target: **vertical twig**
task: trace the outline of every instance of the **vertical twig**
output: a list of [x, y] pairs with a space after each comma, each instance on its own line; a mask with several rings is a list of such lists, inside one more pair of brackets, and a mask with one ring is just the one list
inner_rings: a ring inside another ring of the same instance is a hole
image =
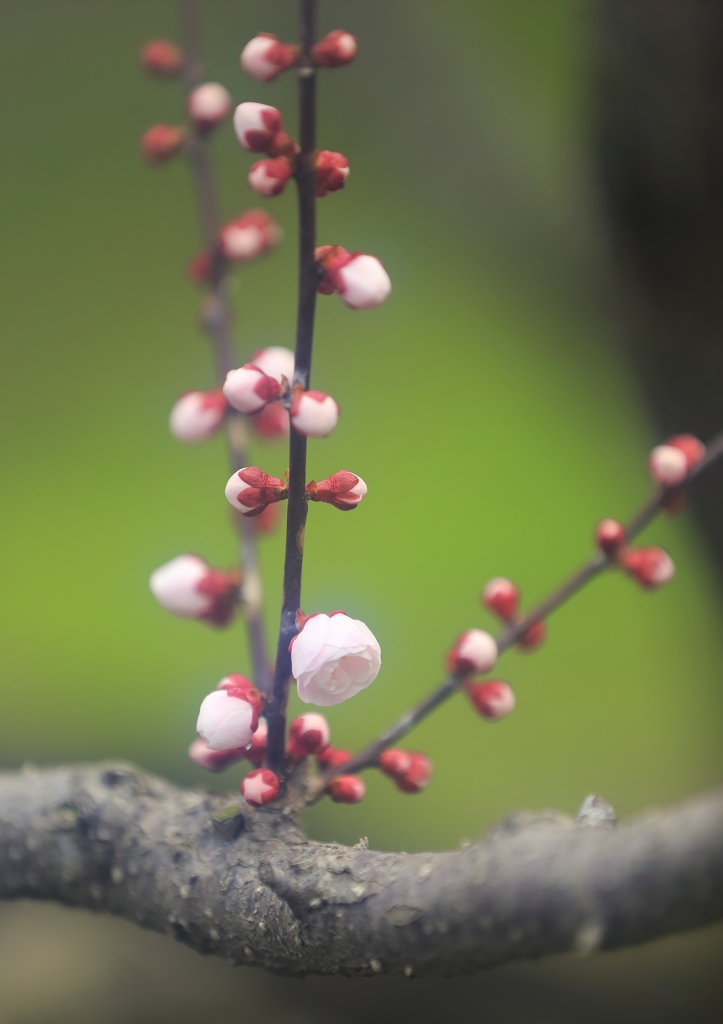
[[[315, 92], [315, 73], [311, 58], [311, 49], [315, 40], [316, 0], [299, 0], [301, 62], [298, 69], [299, 125], [301, 151], [296, 176], [299, 211], [299, 281], [294, 384], [309, 390], [314, 322], [318, 277], [315, 259], [316, 235], [316, 194], [314, 160], [316, 127]], [[296, 432], [292, 425], [290, 434], [288, 506], [282, 608], [275, 670], [270, 702], [267, 711], [268, 731], [268, 760], [270, 768], [278, 773], [283, 770], [285, 743], [286, 715], [291, 669], [289, 643], [297, 631], [296, 616], [300, 606], [305, 524], [307, 516], [306, 475], [306, 437]]]
[[[212, 255], [211, 301], [204, 311], [203, 324], [212, 342], [218, 385], [222, 384], [227, 374], [235, 365], [230, 305], [226, 291], [225, 266], [215, 241], [221, 224], [216, 184], [207, 139], [198, 134], [194, 134], [188, 153], [196, 194], [204, 245]], [[255, 686], [266, 693], [270, 692], [270, 676], [262, 615], [262, 586], [259, 568], [255, 523], [236, 514], [239, 557], [243, 578], [241, 596], [243, 613], [246, 623]], [[188, 93], [202, 80], [201, 39], [197, 0], [179, 0], [186, 59], [184, 78]], [[232, 473], [248, 465], [246, 428], [243, 415], [230, 409], [227, 419], [227, 443]]]

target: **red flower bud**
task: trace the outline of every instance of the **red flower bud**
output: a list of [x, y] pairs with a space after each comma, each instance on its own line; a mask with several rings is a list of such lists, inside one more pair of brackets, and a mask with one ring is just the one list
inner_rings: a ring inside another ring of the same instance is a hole
[[519, 650], [526, 653], [532, 652], [540, 646], [544, 642], [546, 635], [546, 625], [544, 621], [538, 621], [528, 627], [518, 640], [516, 645]]
[[706, 454], [706, 447], [696, 436], [689, 434], [675, 436], [669, 439], [666, 444], [682, 451], [686, 458], [688, 472], [700, 463]]
[[262, 719], [259, 723], [250, 743], [242, 752], [246, 759], [257, 768], [261, 767], [266, 759], [268, 730], [266, 722]]
[[149, 162], [158, 164], [167, 161], [179, 153], [186, 144], [188, 137], [188, 132], [185, 128], [163, 124], [159, 124], [152, 127], [144, 133], [141, 139], [141, 153]]
[[489, 580], [481, 594], [483, 604], [491, 611], [505, 621], [511, 620], [515, 615], [519, 605], [520, 591], [511, 581], [502, 577], [496, 577]]
[[404, 774], [395, 778], [396, 786], [405, 793], [420, 793], [430, 782], [433, 772], [433, 765], [431, 759], [421, 752], [410, 752], [410, 766]]
[[412, 766], [412, 756], [408, 751], [400, 749], [387, 749], [380, 755], [378, 763], [382, 772], [395, 780], [407, 774]]
[[249, 773], [242, 781], [240, 787], [241, 793], [248, 804], [255, 807], [261, 807], [273, 801], [278, 794], [280, 785], [278, 777], [271, 770], [260, 768]]
[[251, 426], [260, 439], [267, 440], [276, 440], [288, 437], [289, 433], [289, 414], [281, 401], [267, 404], [264, 408], [251, 419]]
[[345, 749], [328, 746], [325, 749], [316, 754], [316, 759], [319, 767], [325, 770], [329, 770], [341, 767], [351, 761], [352, 757], [351, 752]]
[[279, 506], [276, 504], [269, 504], [255, 519], [255, 527], [258, 534], [269, 534], [275, 531], [278, 525], [279, 513]]
[[353, 510], [367, 494], [367, 486], [361, 478], [350, 472], [343, 470], [334, 474], [330, 477], [318, 483], [311, 481], [307, 486], [306, 490], [309, 500], [318, 501], [328, 503], [341, 510]]
[[511, 713], [515, 705], [515, 697], [511, 688], [507, 683], [500, 681], [488, 681], [490, 682], [471, 683], [467, 684], [466, 691], [469, 698], [474, 707], [482, 716], [491, 721], [495, 721]]
[[347, 178], [349, 174], [349, 164], [347, 158], [340, 153], [328, 151], [320, 151], [315, 157], [316, 177], [316, 197], [323, 197], [332, 192], [339, 190], [344, 187]]
[[248, 179], [249, 185], [262, 196], [271, 197], [281, 194], [294, 170], [293, 162], [284, 156], [279, 158], [265, 159], [254, 163], [249, 170]]
[[344, 30], [333, 30], [313, 46], [311, 53], [313, 62], [318, 66], [333, 68], [350, 63], [356, 55], [358, 47], [355, 37]]
[[366, 790], [364, 782], [359, 776], [351, 775], [340, 775], [331, 780], [328, 786], [328, 791], [331, 798], [334, 802], [352, 804], [360, 802], [364, 797]]
[[183, 69], [184, 59], [182, 51], [172, 42], [160, 39], [150, 41], [143, 46], [140, 52], [140, 61], [143, 68], [151, 74], [159, 76], [170, 77], [179, 75]]
[[597, 524], [595, 532], [595, 540], [598, 547], [609, 557], [615, 559], [622, 549], [626, 540], [626, 530], [622, 523], [612, 518], [607, 518], [602, 520]]
[[234, 474], [228, 481], [225, 491], [227, 499], [231, 505], [244, 515], [249, 517], [259, 515], [268, 504], [283, 500], [288, 497], [288, 488], [283, 480], [269, 475], [257, 467], [247, 467]]
[[660, 547], [648, 547], [630, 548], [623, 552], [619, 560], [620, 565], [642, 586], [647, 589], [655, 589], [672, 578], [675, 573], [675, 566], [669, 555]]
[[294, 45], [281, 43], [275, 35], [266, 32], [262, 32], [248, 42], [242, 51], [240, 57], [241, 68], [251, 76], [263, 82], [267, 82], [272, 80], [285, 70], [291, 67], [297, 62], [299, 54], [299, 47]]
[[262, 255], [281, 240], [282, 232], [276, 221], [263, 210], [249, 210], [223, 227], [219, 233], [218, 242], [221, 251], [226, 258], [232, 261], [244, 262]]
[[329, 744], [330, 733], [327, 721], [322, 715], [315, 713], [311, 713], [300, 716], [292, 722], [289, 730], [288, 753], [293, 760], [299, 760], [306, 756], [318, 754], [326, 749]]

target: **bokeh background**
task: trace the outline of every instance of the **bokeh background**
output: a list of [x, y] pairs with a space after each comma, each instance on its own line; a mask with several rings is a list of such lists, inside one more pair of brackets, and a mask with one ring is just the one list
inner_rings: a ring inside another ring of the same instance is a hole
[[[310, 443], [310, 475], [318, 479], [342, 467], [360, 472], [370, 495], [353, 517], [312, 506], [307, 535], [303, 606], [307, 612], [341, 607], [367, 622], [382, 644], [385, 665], [373, 688], [328, 713], [335, 744], [357, 748], [439, 681], [445, 649], [462, 628], [494, 626], [477, 601], [480, 588], [492, 574], [514, 578], [531, 604], [589, 555], [593, 523], [605, 514], [625, 518], [649, 492], [644, 459], [666, 417], [677, 430], [698, 426], [658, 399], [654, 347], [641, 356], [629, 343], [641, 304], [634, 305], [603, 156], [604, 6], [564, 0], [321, 0], [320, 30], [344, 27], [358, 35], [361, 53], [353, 66], [320, 75], [320, 145], [347, 154], [353, 169], [347, 189], [319, 203], [319, 238], [383, 258], [395, 285], [390, 302], [373, 312], [350, 312], [335, 297], [319, 298], [313, 381], [339, 399], [344, 414], [332, 438]], [[186, 784], [237, 787], [239, 772], [210, 780], [185, 758], [200, 701], [223, 674], [249, 669], [242, 627], [217, 632], [167, 616], [150, 597], [146, 578], [157, 565], [188, 549], [224, 566], [235, 558], [223, 488], [227, 473], [222, 440], [185, 448], [168, 435], [167, 414], [178, 392], [214, 384], [208, 344], [194, 323], [200, 295], [184, 277], [185, 262], [200, 246], [191, 182], [183, 161], [151, 170], [138, 157], [138, 137], [151, 123], [183, 119], [180, 85], [144, 79], [137, 68], [137, 47], [151, 37], [179, 38], [178, 10], [169, 0], [6, 0], [0, 6], [0, 117], [4, 154], [0, 194], [2, 491], [0, 765], [125, 758]], [[710, 543], [689, 516], [655, 522], [645, 539], [666, 546], [679, 568], [674, 584], [651, 595], [611, 572], [552, 618], [547, 644], [535, 655], [506, 654], [499, 671], [515, 688], [519, 706], [509, 719], [490, 727], [458, 696], [418, 729], [412, 743], [433, 756], [437, 774], [427, 792], [410, 799], [370, 772], [366, 802], [352, 808], [322, 803], [307, 816], [313, 836], [387, 849], [440, 849], [474, 837], [507, 812], [552, 807], [574, 814], [587, 793], [600, 793], [622, 816], [720, 782], [722, 733], [720, 601]], [[0, 1022], [236, 1020], [244, 1012], [264, 1013], [270, 1021], [343, 1021], [490, 1017], [496, 1021], [716, 1020], [723, 1001], [715, 976], [723, 945], [721, 927], [621, 953], [508, 967], [479, 978], [447, 982], [325, 979], [291, 982], [214, 962], [125, 924], [55, 907], [0, 906]], [[278, 253], [233, 277], [239, 358], [265, 344], [293, 344], [295, 285], [295, 195], [260, 202], [245, 183], [249, 163], [227, 123], [212, 143], [225, 215], [262, 204], [281, 221], [287, 238]], [[251, 98], [279, 105], [293, 134], [296, 120], [293, 76], [263, 86], [241, 76], [238, 50], [259, 29], [295, 38], [294, 0], [201, 0], [208, 77], [228, 86], [236, 102]], [[269, 633], [277, 629], [282, 552], [281, 533], [262, 541]], [[283, 445], [256, 446], [252, 460], [277, 475], [287, 467]]]

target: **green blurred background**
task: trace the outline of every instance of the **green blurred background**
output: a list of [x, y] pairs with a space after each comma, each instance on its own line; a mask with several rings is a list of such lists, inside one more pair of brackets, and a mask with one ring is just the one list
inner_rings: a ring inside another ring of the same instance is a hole
[[[353, 517], [312, 506], [307, 532], [304, 610], [344, 609], [367, 623], [383, 645], [384, 669], [369, 691], [328, 712], [335, 744], [357, 748], [439, 681], [446, 647], [462, 628], [494, 625], [478, 603], [478, 590], [491, 575], [509, 575], [534, 602], [589, 554], [592, 524], [606, 514], [625, 518], [648, 493], [645, 454], [657, 437], [619, 342], [606, 237], [590, 163], [589, 8], [567, 0], [321, 0], [320, 30], [344, 27], [358, 35], [361, 53], [353, 66], [320, 75], [320, 146], [347, 154], [353, 171], [346, 190], [319, 203], [319, 239], [383, 258], [394, 283], [392, 298], [378, 310], [352, 313], [336, 297], [320, 298], [312, 382], [336, 396], [344, 413], [332, 438], [310, 442], [309, 474], [317, 479], [343, 467], [363, 475], [370, 495]], [[126, 758], [186, 784], [209, 785], [209, 778], [185, 758], [200, 700], [225, 673], [249, 669], [241, 624], [221, 633], [165, 615], [148, 594], [147, 577], [157, 565], [188, 549], [224, 566], [235, 557], [223, 489], [227, 474], [222, 440], [185, 448], [167, 434], [167, 413], [179, 391], [213, 385], [209, 346], [194, 324], [199, 295], [184, 278], [184, 263], [200, 246], [189, 173], [182, 162], [151, 170], [138, 159], [138, 137], [152, 122], [180, 122], [184, 104], [178, 83], [146, 80], [136, 66], [138, 44], [157, 36], [178, 39], [177, 8], [166, 0], [6, 0], [0, 6], [0, 113], [4, 150], [0, 221], [3, 422], [0, 764]], [[720, 606], [703, 544], [686, 517], [655, 523], [645, 539], [668, 547], [679, 569], [674, 584], [652, 596], [611, 573], [553, 617], [546, 646], [533, 656], [505, 655], [499, 674], [515, 687], [519, 706], [511, 717], [491, 728], [458, 697], [421, 726], [412, 741], [436, 762], [434, 784], [412, 800], [368, 772], [368, 798], [357, 808], [322, 803], [309, 814], [309, 829], [320, 838], [410, 850], [453, 846], [512, 810], [554, 807], [572, 814], [590, 791], [604, 795], [622, 815], [714, 785], [721, 778]], [[0, 908], [0, 950], [34, 949], [41, 934], [64, 993], [46, 1006], [18, 969], [0, 968], [0, 1021], [95, 1020], [96, 995], [107, 1021], [233, 1019], [236, 1007], [252, 1005], [274, 1020], [344, 1020], [454, 1011], [461, 1021], [492, 1011], [495, 1020], [601, 1020], [615, 1014], [702, 1021], [721, 1008], [711, 975], [723, 944], [719, 930], [593, 961], [510, 968], [473, 981], [396, 986], [322, 979], [295, 985], [210, 963], [123, 925], [44, 908]], [[261, 202], [245, 183], [249, 163], [227, 123], [213, 143], [225, 215], [261, 204], [278, 216], [287, 236], [281, 250], [233, 279], [240, 358], [264, 344], [293, 344], [295, 285], [295, 194]], [[295, 132], [294, 78], [263, 85], [241, 76], [237, 52], [260, 29], [295, 38], [294, 0], [201, 0], [208, 78], [225, 83], [234, 97], [278, 104]], [[262, 540], [269, 634], [278, 626], [282, 536]], [[252, 460], [276, 475], [287, 467], [283, 444], [256, 447]], [[137, 967], [104, 973], [101, 948], [113, 962]], [[236, 787], [235, 771], [210, 784]]]

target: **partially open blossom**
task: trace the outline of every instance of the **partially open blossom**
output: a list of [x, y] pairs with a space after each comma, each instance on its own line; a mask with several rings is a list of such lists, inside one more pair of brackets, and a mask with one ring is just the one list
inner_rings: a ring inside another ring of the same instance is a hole
[[248, 174], [249, 185], [262, 196], [271, 197], [281, 194], [294, 170], [292, 162], [285, 157], [260, 160], [252, 165]]
[[675, 567], [671, 558], [662, 548], [652, 546], [648, 547], [630, 548], [622, 553], [619, 563], [640, 585], [647, 589], [655, 589], [671, 579], [675, 573]]
[[187, 99], [187, 108], [189, 116], [200, 132], [204, 133], [209, 131], [227, 117], [230, 112], [232, 104], [232, 99], [227, 89], [219, 83], [210, 82], [199, 85], [190, 92]]
[[269, 375], [273, 377], [281, 384], [284, 376], [291, 385], [293, 380], [295, 356], [292, 350], [283, 346], [268, 346], [253, 353], [251, 362]]
[[342, 748], [336, 748], [329, 746], [316, 755], [317, 764], [324, 770], [329, 770], [341, 767], [351, 761], [352, 755], [350, 751]]
[[244, 515], [250, 517], [259, 515], [268, 504], [285, 499], [288, 495], [288, 487], [281, 478], [272, 477], [257, 467], [246, 467], [233, 474], [227, 483], [225, 490], [226, 497], [230, 504]]
[[247, 803], [254, 807], [261, 807], [273, 801], [278, 794], [280, 783], [275, 773], [267, 769], [259, 768], [250, 772], [241, 782], [240, 787], [241, 793]]
[[177, 155], [184, 147], [188, 139], [188, 131], [182, 127], [163, 124], [158, 124], [147, 130], [141, 138], [141, 153], [150, 163], [161, 163]]
[[140, 52], [140, 61], [143, 68], [148, 72], [154, 75], [172, 77], [181, 73], [184, 63], [184, 57], [182, 51], [173, 43], [167, 40], [160, 39], [150, 41], [143, 45]]
[[520, 591], [511, 581], [502, 577], [496, 577], [489, 580], [482, 592], [482, 601], [487, 608], [502, 619], [508, 621], [514, 617], [518, 609], [520, 597]]
[[362, 621], [353, 619], [341, 611], [330, 615], [316, 614], [307, 618], [301, 630], [291, 641], [291, 660], [292, 674], [297, 683], [298, 695], [303, 702], [323, 706], [336, 705], [352, 697], [372, 683], [379, 673], [381, 662], [381, 648], [375, 637]]
[[327, 787], [329, 795], [334, 802], [352, 804], [360, 802], [365, 795], [366, 791], [365, 783], [359, 776], [351, 775], [341, 775], [332, 779]]
[[626, 542], [626, 531], [624, 525], [617, 520], [611, 518], [607, 518], [600, 521], [597, 525], [595, 531], [595, 540], [598, 547], [610, 558], [616, 558]]
[[188, 756], [195, 763], [206, 770], [216, 773], [221, 772], [246, 757], [244, 749], [219, 750], [211, 750], [205, 740], [198, 738], [188, 748]]
[[251, 426], [260, 439], [267, 440], [278, 440], [287, 437], [290, 431], [289, 424], [289, 414], [281, 401], [268, 404], [257, 414], [251, 419]]
[[306, 756], [318, 754], [329, 746], [330, 730], [326, 719], [318, 713], [309, 713], [296, 718], [291, 724], [289, 731], [288, 750], [289, 755], [295, 760], [299, 760]]
[[242, 147], [251, 152], [268, 153], [274, 138], [282, 129], [282, 119], [280, 111], [272, 106], [255, 102], [244, 102], [236, 107], [233, 120], [234, 128], [238, 141]]
[[516, 645], [519, 650], [526, 653], [534, 651], [544, 642], [546, 635], [546, 625], [544, 621], [540, 620], [531, 624], [522, 634], [517, 641]]
[[214, 570], [200, 557], [189, 553], [178, 556], [151, 573], [149, 584], [152, 594], [165, 609], [180, 617], [206, 620], [216, 625], [224, 625], [231, 618], [237, 598], [240, 576], [237, 571]]
[[299, 47], [294, 45], [281, 43], [274, 34], [262, 32], [249, 41], [243, 49], [240, 56], [240, 63], [243, 70], [251, 76], [261, 81], [266, 82], [273, 80], [279, 74], [295, 64], [299, 54]]
[[219, 232], [218, 243], [221, 251], [228, 260], [242, 262], [258, 257], [277, 244], [281, 240], [282, 232], [276, 221], [263, 210], [249, 210], [223, 227]]
[[196, 283], [206, 285], [211, 283], [213, 266], [213, 260], [210, 252], [205, 249], [192, 257], [189, 261], [186, 268], [188, 276]]
[[309, 437], [320, 438], [328, 436], [333, 430], [338, 422], [339, 408], [335, 400], [330, 396], [320, 391], [303, 391], [300, 387], [293, 395], [290, 407], [290, 417], [292, 425], [298, 433]]
[[515, 697], [511, 688], [506, 682], [498, 681], [488, 681], [490, 682], [469, 683], [466, 688], [467, 694], [475, 709], [485, 718], [491, 721], [496, 721], [510, 714], [515, 706]]
[[237, 410], [247, 414], [253, 414], [258, 412], [268, 403], [278, 399], [281, 389], [276, 379], [266, 374], [259, 368], [251, 364], [246, 364], [240, 368], [232, 370], [227, 374], [223, 388], [223, 393], [228, 402]]
[[343, 301], [351, 308], [372, 308], [382, 303], [391, 293], [391, 281], [382, 263], [376, 257], [361, 253], [351, 253], [339, 246], [322, 246], [316, 249], [316, 259], [325, 274], [318, 286], [318, 290], [323, 294], [339, 293]]
[[251, 742], [242, 752], [244, 757], [252, 763], [257, 768], [262, 766], [266, 758], [267, 750], [268, 727], [265, 719], [260, 719], [256, 730], [253, 735]]
[[319, 482], [311, 481], [307, 484], [307, 495], [310, 500], [328, 503], [341, 510], [353, 510], [367, 494], [367, 485], [360, 477], [348, 471], [342, 470]]
[[172, 435], [182, 441], [190, 443], [202, 442], [211, 436], [221, 427], [228, 409], [228, 404], [221, 389], [211, 391], [190, 391], [181, 395], [172, 408], [169, 419], [169, 428]]
[[488, 632], [478, 629], [471, 629], [461, 635], [448, 656], [448, 667], [451, 673], [466, 674], [472, 672], [485, 673], [493, 668], [498, 656], [497, 644], [494, 639]]
[[668, 439], [666, 445], [679, 449], [685, 455], [688, 468], [689, 471], [699, 464], [706, 454], [706, 447], [696, 436], [690, 434], [678, 435]]
[[356, 55], [358, 47], [355, 37], [344, 30], [332, 30], [312, 47], [312, 59], [316, 65], [331, 68], [342, 66], [352, 61]]
[[342, 189], [349, 174], [349, 164], [347, 158], [340, 153], [329, 151], [319, 151], [315, 157], [316, 177], [316, 197], [324, 197], [329, 193]]
[[249, 691], [238, 689], [216, 689], [206, 697], [202, 703], [196, 727], [200, 736], [208, 742], [209, 750], [229, 750], [248, 746], [258, 723], [258, 711], [250, 697]]
[[680, 484], [686, 477], [688, 473], [688, 464], [685, 454], [680, 449], [668, 444], [662, 444], [651, 450], [649, 457], [649, 469], [654, 480], [665, 486], [671, 487]]

